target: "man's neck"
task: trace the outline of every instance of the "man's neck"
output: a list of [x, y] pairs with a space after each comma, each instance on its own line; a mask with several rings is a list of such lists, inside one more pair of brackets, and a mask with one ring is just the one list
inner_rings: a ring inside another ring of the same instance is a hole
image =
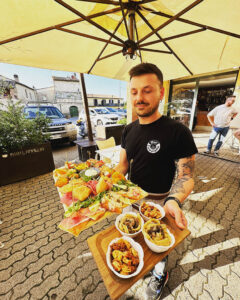
[[158, 110], [156, 113], [157, 114], [150, 115], [152, 116], [144, 117], [140, 117], [140, 116], [138, 117], [140, 125], [141, 124], [148, 124], [152, 123], [157, 120], [162, 116]]

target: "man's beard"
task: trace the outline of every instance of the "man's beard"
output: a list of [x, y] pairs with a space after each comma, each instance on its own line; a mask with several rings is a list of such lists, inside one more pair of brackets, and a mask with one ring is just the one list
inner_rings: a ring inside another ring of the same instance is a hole
[[[137, 107], [135, 107], [135, 109], [137, 116], [142, 117], [148, 117], [152, 115], [157, 111], [159, 104], [157, 104], [157, 105], [151, 108], [150, 110], [141, 112], [141, 111], [139, 112]], [[145, 103], [140, 103], [143, 104]]]

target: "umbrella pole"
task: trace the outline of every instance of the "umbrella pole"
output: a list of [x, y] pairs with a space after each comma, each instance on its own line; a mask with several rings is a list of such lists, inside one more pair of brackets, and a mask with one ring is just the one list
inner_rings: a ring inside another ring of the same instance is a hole
[[87, 96], [85, 83], [84, 78], [84, 74], [82, 73], [80, 73], [80, 77], [82, 92], [84, 104], [85, 111], [87, 123], [88, 131], [88, 135], [89, 141], [93, 141], [92, 128], [90, 118], [89, 112], [88, 101]]

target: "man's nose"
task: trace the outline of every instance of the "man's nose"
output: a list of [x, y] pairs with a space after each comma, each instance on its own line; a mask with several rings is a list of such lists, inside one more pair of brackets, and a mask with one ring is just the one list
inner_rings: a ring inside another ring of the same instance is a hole
[[136, 95], [135, 101], [136, 100], [138, 102], [143, 100], [143, 96], [141, 92], [138, 92]]

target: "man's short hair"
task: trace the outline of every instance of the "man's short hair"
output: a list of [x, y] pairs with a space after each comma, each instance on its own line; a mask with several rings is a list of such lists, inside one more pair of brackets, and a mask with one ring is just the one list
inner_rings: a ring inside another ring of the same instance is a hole
[[226, 96], [226, 98], [225, 102], [229, 101], [227, 100], [231, 98], [236, 98], [236, 95], [229, 95], [231, 96]]
[[138, 76], [146, 74], [155, 74], [161, 83], [162, 85], [163, 83], [163, 75], [161, 71], [155, 64], [147, 63], [142, 63], [135, 66], [129, 71], [130, 79], [132, 79], [132, 77]]

